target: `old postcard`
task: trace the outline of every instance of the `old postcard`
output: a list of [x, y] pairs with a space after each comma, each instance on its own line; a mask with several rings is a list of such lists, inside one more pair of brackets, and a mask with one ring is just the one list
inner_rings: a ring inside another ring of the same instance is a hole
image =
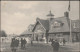
[[80, 28], [79, 11], [79, 1], [72, 1], [68, 0], [70, 1], [1, 1], [1, 35], [0, 33], [1, 43], [0, 41], [1, 45], [1, 52], [80, 52]]

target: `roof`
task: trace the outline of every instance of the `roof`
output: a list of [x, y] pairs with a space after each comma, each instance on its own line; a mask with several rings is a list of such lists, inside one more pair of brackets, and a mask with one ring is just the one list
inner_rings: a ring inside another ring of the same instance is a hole
[[33, 34], [32, 33], [32, 32], [27, 30], [26, 30], [22, 33], [21, 33], [19, 37], [28, 37]]
[[33, 33], [32, 30], [34, 26], [34, 24], [30, 24], [28, 27], [28, 29], [21, 33], [20, 36], [29, 35]]
[[32, 34], [32, 32], [25, 30], [27, 31], [25, 31], [19, 35], [23, 35]]
[[59, 21], [61, 22], [59, 23], [63, 23], [63, 26], [61, 26], [57, 28], [53, 27], [53, 29], [50, 29], [49, 32], [50, 33], [63, 32], [69, 32], [70, 30], [69, 29], [69, 25], [66, 17], [57, 17], [59, 18], [55, 18], [53, 19], [53, 23], [56, 21], [60, 22]]
[[[51, 19], [51, 23], [54, 23], [56, 21], [62, 24], [63, 25], [57, 28], [53, 27], [51, 30], [51, 25], [53, 24], [49, 25], [49, 20], [46, 20], [37, 18], [36, 21], [37, 21], [34, 27], [33, 26], [33, 30], [34, 30], [38, 22], [39, 23], [47, 30], [48, 30], [48, 33], [52, 33], [63, 32], [70, 32], [70, 20], [67, 18], [69, 17], [62, 16], [64, 17], [60, 17]], [[80, 28], [73, 28], [73, 23], [76, 23], [77, 26], [80, 26], [80, 22], [79, 24], [80, 21], [78, 20], [71, 20], [72, 22], [71, 23], [72, 27], [71, 25], [71, 31], [74, 32], [80, 32]], [[26, 34], [30, 34], [32, 32], [25, 32], [27, 33], [23, 33]], [[50, 29], [49, 27], [50, 25]]]
[[[51, 22], [54, 23], [56, 21], [63, 24], [62, 26], [57, 28], [53, 27], [54, 28], [49, 30], [49, 26], [51, 26], [49, 24], [49, 20], [45, 20], [41, 19], [38, 18], [36, 23], [34, 27], [36, 27], [38, 21], [47, 31], [48, 29], [49, 33], [53, 33], [62, 32], [70, 32], [70, 25], [69, 24], [70, 22], [68, 18], [63, 16], [64, 17], [60, 17], [51, 19]], [[73, 28], [73, 27], [72, 23], [76, 23], [79, 27], [79, 20], [72, 20], [71, 26], [72, 24], [71, 28], [72, 26], [71, 31], [74, 32], [80, 32], [80, 29], [78, 28]], [[50, 27], [50, 28], [51, 28], [52, 27]], [[33, 29], [34, 29], [34, 28], [33, 27]]]
[[47, 20], [45, 20], [37, 18], [36, 21], [37, 21], [33, 29], [34, 30], [38, 22], [47, 30], [49, 30], [49, 21]]
[[43, 20], [41, 19], [39, 20], [40, 22], [46, 30], [49, 30], [49, 21], [47, 20]]
[[33, 30], [34, 26], [34, 24], [30, 24], [28, 27], [28, 31], [32, 32], [31, 31]]

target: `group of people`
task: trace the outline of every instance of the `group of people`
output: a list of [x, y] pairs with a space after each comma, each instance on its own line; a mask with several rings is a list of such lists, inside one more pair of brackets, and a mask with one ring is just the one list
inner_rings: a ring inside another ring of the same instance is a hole
[[21, 38], [21, 49], [25, 49], [25, 44], [28, 42], [24, 39], [26, 38], [22, 39], [24, 38]]
[[[11, 46], [11, 50], [12, 52], [16, 52], [16, 51], [18, 48], [20, 43], [18, 42], [20, 42], [19, 39], [13, 38], [12, 37], [10, 48]], [[26, 38], [22, 39], [24, 38], [21, 38], [21, 49], [25, 49], [25, 44], [28, 42], [24, 39]]]
[[[65, 45], [67, 41], [63, 38], [60, 42], [60, 40], [58, 40], [60, 44], [61, 42], [63, 46]], [[53, 40], [50, 38], [49, 42], [51, 42]]]
[[12, 38], [10, 47], [11, 47], [12, 52], [16, 52], [17, 47], [18, 49], [19, 43], [19, 39], [13, 38]]
[[[59, 50], [60, 45], [58, 40], [56, 39], [57, 40], [51, 39], [50, 38], [51, 44], [51, 45], [53, 48], [53, 52], [58, 52]], [[62, 40], [63, 43], [63, 47], [65, 45], [66, 41], [63, 37], [63, 42]]]
[[58, 40], [53, 40], [52, 38], [51, 43], [52, 41], [51, 45], [53, 49], [53, 52], [58, 52], [59, 50], [59, 45], [60, 47]]
[[[19, 46], [19, 45], [21, 41], [21, 49], [25, 50], [23, 49], [27, 48], [25, 46], [27, 42], [25, 38], [21, 38], [21, 40], [14, 38], [12, 38], [10, 47], [11, 47], [12, 52], [16, 52], [16, 51]], [[59, 42], [56, 38], [56, 40], [52, 39], [50, 39], [52, 48], [53, 48], [53, 52], [58, 52], [59, 50], [60, 44], [59, 46]], [[65, 40], [64, 38], [63, 40], [63, 44], [64, 42], [63, 46], [64, 45], [66, 41]], [[33, 41], [31, 39], [31, 45], [33, 45]]]

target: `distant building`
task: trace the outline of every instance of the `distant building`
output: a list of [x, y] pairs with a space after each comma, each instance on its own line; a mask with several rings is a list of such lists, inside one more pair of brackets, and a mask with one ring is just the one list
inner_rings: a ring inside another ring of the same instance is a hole
[[31, 24], [28, 26], [28, 29], [21, 33], [20, 36], [23, 37], [31, 37], [32, 35], [32, 30], [34, 26], [35, 25]]

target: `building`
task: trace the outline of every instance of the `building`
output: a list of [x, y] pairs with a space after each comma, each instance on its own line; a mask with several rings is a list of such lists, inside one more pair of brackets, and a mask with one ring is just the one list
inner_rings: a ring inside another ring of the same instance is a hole
[[33, 33], [32, 30], [34, 26], [34, 24], [30, 24], [28, 27], [28, 29], [21, 33], [20, 36], [21, 37], [31, 37]]
[[[33, 34], [32, 35], [34, 41], [38, 39], [40, 41], [40, 40], [45, 39], [46, 42], [48, 42], [52, 37], [53, 39], [58, 39], [59, 41], [62, 41], [63, 40], [63, 37], [66, 41], [69, 42], [69, 41], [79, 41], [80, 38], [80, 29], [79, 26], [80, 26], [80, 23], [79, 23], [80, 22], [79, 20], [71, 20], [69, 19], [69, 13], [68, 12], [64, 12], [64, 16], [61, 17], [58, 17], [58, 18], [54, 18], [54, 15], [51, 13], [51, 10], [50, 13], [47, 15], [47, 17], [50, 17], [45, 20], [43, 19], [38, 18], [36, 19], [36, 22], [32, 30]], [[70, 24], [71, 24], [71, 28], [70, 28]], [[70, 23], [70, 21], [72, 22]], [[71, 29], [71, 30], [70, 29]], [[70, 34], [71, 33], [71, 34]]]

